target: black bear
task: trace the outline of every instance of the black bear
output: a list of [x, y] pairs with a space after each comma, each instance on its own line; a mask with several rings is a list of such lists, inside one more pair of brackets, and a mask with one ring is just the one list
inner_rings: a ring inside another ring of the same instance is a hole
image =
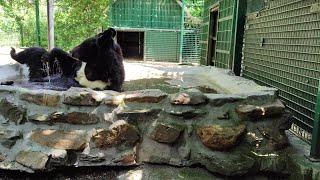
[[18, 53], [17, 54], [15, 48], [11, 48], [11, 53], [10, 51], [11, 58], [22, 64], [26, 64], [29, 68], [29, 81], [35, 82], [38, 81], [43, 81], [43, 78], [47, 77], [48, 73], [45, 67], [45, 63], [43, 63], [43, 60], [48, 56], [48, 52], [43, 48], [39, 47], [32, 47], [24, 50]]
[[57, 61], [60, 67], [62, 72], [62, 76], [74, 78], [81, 86], [88, 87], [94, 89], [110, 89], [116, 91], [121, 91], [123, 82], [124, 82], [125, 74], [123, 63], [123, 57], [122, 52], [120, 46], [116, 43], [114, 39], [116, 35], [115, 29], [109, 27], [109, 29], [91, 38], [87, 39], [68, 53], [58, 48], [55, 48], [50, 51], [47, 60], [51, 64], [55, 61]]
[[[39, 47], [34, 47], [28, 48], [21, 52], [17, 53], [13, 47], [11, 51], [11, 57], [18, 62], [22, 64], [26, 64], [29, 68], [29, 81], [35, 82], [40, 81], [48, 81], [45, 77], [53, 75], [58, 72], [62, 71], [61, 78], [55, 79], [53, 83], [67, 87], [80, 85], [94, 89], [109, 89], [117, 91], [121, 91], [125, 76], [122, 51], [119, 45], [114, 40], [116, 33], [115, 29], [109, 27], [109, 29], [92, 37], [87, 39], [68, 53], [58, 48], [55, 48], [48, 52], [44, 49]], [[44, 65], [49, 64], [49, 71], [47, 72], [44, 66]], [[59, 69], [54, 65], [58, 62]], [[60, 82], [69, 82], [63, 84]], [[72, 82], [75, 80], [76, 84]]]

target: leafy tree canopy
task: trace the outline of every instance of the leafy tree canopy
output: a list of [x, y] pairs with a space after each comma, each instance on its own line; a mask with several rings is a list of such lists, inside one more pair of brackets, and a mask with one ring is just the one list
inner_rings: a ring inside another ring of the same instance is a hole
[[[108, 27], [108, 8], [109, 0], [55, 0], [55, 46], [68, 50], [80, 43], [83, 39], [87, 38]], [[0, 33], [5, 32], [12, 35], [13, 33], [20, 34], [20, 45], [29, 47], [37, 44], [36, 39], [35, 10], [34, 0], [0, 0]], [[41, 41], [41, 46], [46, 47], [47, 45], [47, 15], [46, 10], [47, 4], [47, 0], [39, 0], [40, 4], [40, 11]], [[197, 23], [200, 18], [202, 10], [202, 0], [186, 0], [188, 10], [192, 17], [194, 17]], [[192, 21], [186, 23], [194, 23]]]

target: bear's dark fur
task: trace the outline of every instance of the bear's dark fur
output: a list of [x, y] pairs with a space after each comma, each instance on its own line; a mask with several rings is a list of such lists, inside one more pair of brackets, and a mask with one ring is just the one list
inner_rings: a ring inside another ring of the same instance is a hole
[[44, 77], [48, 76], [46, 69], [44, 69], [44, 66], [43, 59], [48, 56], [48, 52], [43, 48], [37, 47], [32, 47], [24, 50], [18, 53], [16, 53], [16, 51], [13, 47], [10, 52], [11, 58], [15, 60], [21, 64], [26, 64], [29, 68], [29, 81], [35, 82], [36, 81], [43, 81]]
[[[88, 81], [101, 81], [106, 83], [110, 83], [110, 86], [104, 88], [109, 90], [121, 91], [123, 82], [124, 82], [125, 74], [123, 63], [123, 57], [122, 52], [120, 47], [114, 40], [116, 32], [113, 28], [109, 28], [109, 29], [97, 35], [86, 40], [79, 45], [73, 49], [68, 53], [58, 48], [52, 49], [49, 54], [49, 62], [51, 63], [56, 60], [57, 60], [59, 64], [62, 71], [63, 76], [75, 78], [77, 80], [78, 73], [84, 64], [84, 73]], [[81, 85], [85, 86], [80, 82]]]
[[[123, 55], [120, 47], [114, 40], [117, 32], [112, 28], [109, 29], [93, 37], [87, 39], [73, 49], [68, 53], [58, 48], [54, 48], [48, 53], [45, 49], [37, 47], [29, 48], [17, 54], [13, 48], [11, 52], [11, 57], [21, 64], [28, 64], [30, 73], [29, 80], [32, 81], [39, 81], [48, 75], [44, 69], [43, 71], [43, 62], [45, 61], [49, 62], [50, 71], [50, 75], [54, 74], [57, 71], [53, 65], [57, 62], [62, 72], [61, 79], [70, 79], [75, 80], [82, 86], [95, 88], [96, 84], [101, 84], [96, 88], [101, 89], [108, 89], [117, 91], [121, 91], [125, 76], [125, 73], [123, 63]], [[82, 83], [84, 78], [87, 83]], [[79, 74], [82, 75], [80, 79]]]

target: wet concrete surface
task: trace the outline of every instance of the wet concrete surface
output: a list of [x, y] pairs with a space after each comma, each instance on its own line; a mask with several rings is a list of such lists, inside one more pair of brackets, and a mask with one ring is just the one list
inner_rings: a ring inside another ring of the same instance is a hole
[[138, 167], [124, 167], [120, 168], [104, 167], [71, 168], [67, 168], [58, 170], [48, 173], [39, 173], [33, 174], [14, 172], [8, 172], [0, 171], [0, 175], [1, 179], [6, 180], [33, 180], [37, 179], [42, 180], [177, 180], [181, 179], [190, 180], [222, 180], [226, 179], [231, 180], [240, 180], [238, 179], [247, 180], [284, 180], [289, 178], [287, 177], [268, 174], [263, 174], [252, 176], [251, 175], [238, 177], [227, 177], [216, 174], [213, 174], [204, 169], [200, 167], [179, 167], [160, 165], [143, 165]]

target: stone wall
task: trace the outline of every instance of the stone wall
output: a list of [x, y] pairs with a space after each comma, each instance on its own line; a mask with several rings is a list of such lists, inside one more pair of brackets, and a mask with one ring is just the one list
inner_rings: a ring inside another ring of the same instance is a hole
[[49, 171], [59, 167], [72, 166], [131, 166], [146, 163], [166, 164], [177, 166], [185, 166], [200, 165], [212, 172], [228, 176], [239, 175], [250, 173], [269, 172], [285, 174], [289, 173], [288, 160], [289, 142], [285, 132], [291, 125], [291, 117], [280, 100], [276, 99], [275, 90], [263, 90], [257, 93], [227, 94], [204, 94], [194, 88], [175, 94], [168, 94], [156, 89], [150, 89], [131, 92], [118, 93], [111, 91], [96, 91], [80, 88], [72, 88], [64, 92], [45, 90], [32, 90], [7, 86], [0, 86], [0, 169], [19, 170], [30, 172], [43, 171]]

